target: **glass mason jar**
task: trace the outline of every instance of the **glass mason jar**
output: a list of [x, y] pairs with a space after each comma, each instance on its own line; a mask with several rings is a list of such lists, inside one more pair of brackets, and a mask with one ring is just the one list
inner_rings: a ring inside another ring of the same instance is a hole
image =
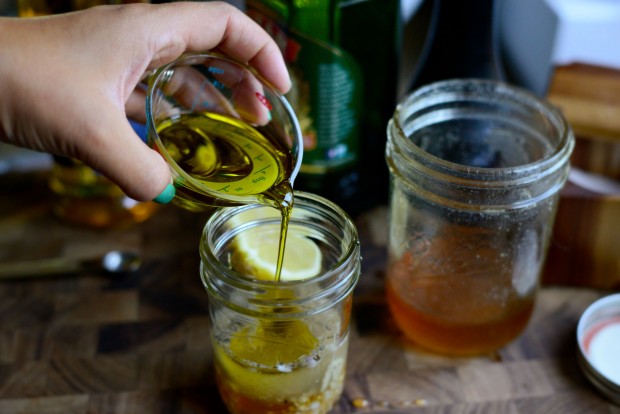
[[350, 218], [336, 205], [316, 195], [297, 191], [287, 237], [287, 248], [292, 247], [289, 240], [298, 238], [295, 246], [301, 255], [314, 258], [317, 267], [300, 280], [269, 281], [240, 273], [257, 253], [252, 246], [270, 246], [277, 251], [277, 244], [266, 241], [279, 237], [281, 215], [276, 209], [256, 204], [220, 209], [206, 222], [200, 247], [202, 279], [209, 296], [211, 331], [217, 382], [223, 400], [232, 414], [293, 413], [327, 413], [341, 394], [344, 382], [353, 289], [360, 275], [360, 251], [356, 228]]
[[54, 156], [54, 161], [49, 179], [49, 186], [53, 194], [52, 212], [57, 217], [67, 223], [94, 228], [126, 228], [146, 220], [153, 216], [158, 209], [158, 205], [153, 202], [139, 202], [125, 195], [118, 186], [99, 173], [79, 161], [64, 157]]
[[494, 351], [516, 338], [526, 326], [532, 312], [552, 229], [560, 190], [567, 178], [574, 139], [571, 129], [558, 110], [527, 92], [496, 81], [458, 79], [431, 84], [415, 91], [399, 104], [388, 126], [387, 160], [391, 177], [388, 261], [386, 284], [387, 301], [394, 319], [406, 336], [422, 347], [438, 353], [450, 355], [474, 355]]

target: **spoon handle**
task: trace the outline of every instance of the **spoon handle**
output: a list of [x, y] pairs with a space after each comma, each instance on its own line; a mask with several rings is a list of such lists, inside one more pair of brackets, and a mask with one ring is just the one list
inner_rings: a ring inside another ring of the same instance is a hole
[[49, 259], [8, 263], [0, 263], [0, 279], [24, 278], [48, 276], [53, 276], [63, 274], [78, 272], [84, 268], [81, 262], [65, 258], [53, 258]]

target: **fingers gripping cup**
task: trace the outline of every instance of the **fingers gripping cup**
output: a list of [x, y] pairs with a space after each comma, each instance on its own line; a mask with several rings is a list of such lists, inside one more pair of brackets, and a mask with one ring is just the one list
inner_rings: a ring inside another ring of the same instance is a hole
[[303, 149], [302, 137], [297, 119], [286, 99], [250, 67], [219, 54], [205, 52], [185, 54], [175, 61], [158, 69], [150, 79], [147, 95], [146, 106], [149, 144], [159, 152], [170, 166], [176, 191], [175, 202], [186, 209], [197, 211], [206, 210], [216, 206], [229, 206], [254, 203], [269, 205], [279, 208], [285, 194], [291, 194], [290, 189], [301, 164]]

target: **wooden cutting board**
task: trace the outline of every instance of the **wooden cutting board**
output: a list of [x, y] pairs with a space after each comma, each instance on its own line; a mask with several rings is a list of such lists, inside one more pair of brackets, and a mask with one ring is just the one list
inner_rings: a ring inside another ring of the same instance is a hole
[[[72, 256], [120, 245], [141, 249], [145, 260], [144, 267], [134, 275], [114, 279], [92, 274], [43, 280], [0, 281], [0, 414], [144, 414], [227, 413], [214, 385], [212, 349], [209, 344], [208, 301], [198, 275], [198, 241], [205, 216], [189, 214], [171, 206], [162, 208], [152, 219], [131, 229], [94, 231], [64, 225], [49, 215], [49, 200], [43, 177], [0, 177], [0, 261], [61, 255]], [[576, 414], [593, 413], [620, 414], [620, 410], [598, 394], [582, 375], [576, 363], [575, 327], [580, 314], [593, 301], [609, 291], [580, 288], [543, 288], [530, 326], [520, 338], [496, 354], [470, 359], [451, 359], [426, 354], [405, 340], [395, 327], [386, 308], [383, 291], [387, 215], [383, 207], [356, 218], [362, 242], [363, 274], [355, 293], [352, 328], [345, 391], [331, 413], [505, 414]]]

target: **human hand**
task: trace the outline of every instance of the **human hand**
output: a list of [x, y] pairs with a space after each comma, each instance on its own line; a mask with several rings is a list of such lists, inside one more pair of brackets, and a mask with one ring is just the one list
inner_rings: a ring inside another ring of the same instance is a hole
[[24, 147], [79, 159], [118, 184], [128, 196], [138, 200], [151, 200], [162, 192], [170, 182], [170, 173], [167, 165], [160, 155], [146, 146], [131, 128], [126, 116], [144, 119], [144, 92], [136, 87], [146, 72], [172, 61], [186, 51], [215, 50], [254, 67], [282, 93], [290, 89], [290, 80], [278, 46], [258, 25], [234, 7], [222, 2], [195, 3], [180, 2], [157, 5], [141, 4], [97, 7], [79, 12], [36, 19], [0, 18], [0, 83], [2, 90], [0, 102], [0, 139]]

